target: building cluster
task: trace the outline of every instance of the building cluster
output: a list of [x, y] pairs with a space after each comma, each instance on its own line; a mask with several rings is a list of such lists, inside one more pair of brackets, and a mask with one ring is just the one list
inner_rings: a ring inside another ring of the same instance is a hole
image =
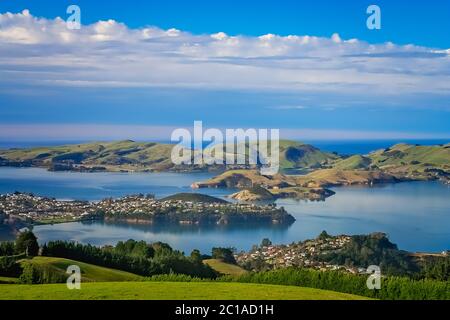
[[255, 246], [248, 252], [240, 252], [235, 255], [235, 259], [239, 265], [258, 271], [257, 268], [266, 267], [270, 269], [276, 269], [290, 267], [301, 267], [312, 268], [320, 270], [342, 270], [354, 273], [365, 273], [367, 269], [332, 264], [321, 260], [320, 256], [325, 254], [339, 251], [347, 244], [351, 241], [351, 237], [346, 235], [341, 235], [337, 236], [332, 236], [321, 238], [285, 245], [267, 245]]
[[83, 219], [95, 213], [95, 209], [91, 203], [83, 201], [61, 201], [51, 198], [36, 196], [32, 194], [15, 192], [11, 194], [0, 195], [0, 211], [7, 215], [29, 221], [37, 221], [42, 222], [46, 220], [51, 220], [66, 221]]
[[123, 198], [113, 199], [106, 199], [96, 204], [97, 209], [110, 216], [118, 215], [123, 216], [150, 215], [176, 213], [179, 214], [196, 214], [200, 215], [215, 214], [258, 214], [265, 215], [279, 212], [281, 210], [272, 205], [258, 206], [253, 204], [217, 202], [209, 202], [178, 200], [156, 200], [153, 198], [142, 196], [128, 196]]
[[215, 203], [179, 200], [165, 200], [167, 201], [156, 200], [153, 196], [147, 195], [140, 195], [128, 196], [116, 199], [109, 198], [98, 202], [76, 201], [64, 201], [46, 197], [36, 196], [32, 194], [18, 192], [10, 194], [0, 195], [0, 212], [10, 216], [20, 218], [27, 221], [37, 222], [56, 221], [62, 222], [96, 218], [101, 216], [118, 217], [124, 218], [133, 217], [151, 218], [156, 215], [172, 214], [175, 213], [181, 215], [202, 215], [213, 214], [217, 215], [232, 214], [246, 214], [265, 215], [278, 213], [283, 210], [272, 205], [258, 206], [251, 204]]

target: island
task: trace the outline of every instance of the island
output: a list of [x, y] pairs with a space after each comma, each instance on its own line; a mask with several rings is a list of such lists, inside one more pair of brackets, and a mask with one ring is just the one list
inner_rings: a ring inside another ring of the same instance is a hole
[[[232, 198], [244, 201], [250, 201], [267, 200], [281, 198], [293, 198], [311, 200], [323, 200], [336, 193], [328, 188], [333, 187], [355, 185], [371, 186], [375, 184], [392, 183], [407, 181], [424, 181], [439, 180], [446, 184], [450, 184], [450, 144], [431, 146], [426, 146], [403, 144], [398, 144], [388, 148], [375, 151], [365, 156], [361, 155], [355, 155], [346, 157], [328, 158], [313, 167], [305, 167], [306, 172], [302, 174], [284, 174], [280, 173], [272, 176], [260, 175], [259, 170], [253, 169], [229, 170], [205, 181], [196, 182], [192, 184], [192, 188], [237, 188], [242, 190], [231, 195]], [[296, 169], [295, 164], [291, 162], [292, 168], [284, 167], [285, 172]], [[287, 148], [282, 159], [289, 159], [285, 153], [293, 153]]]
[[125, 221], [129, 223], [155, 224], [160, 223], [193, 224], [197, 225], [210, 224], [224, 225], [233, 224], [291, 224], [295, 221], [294, 217], [287, 213], [283, 207], [278, 208], [275, 204], [260, 205], [240, 203], [233, 203], [207, 195], [191, 193], [181, 193], [157, 200], [153, 195], [131, 195], [116, 199], [110, 198], [96, 202], [80, 201], [64, 201], [46, 197], [36, 196], [32, 194], [15, 192], [11, 194], [0, 195], [0, 213], [4, 221], [9, 221], [11, 225], [27, 225], [60, 223], [77, 221], [90, 220]]

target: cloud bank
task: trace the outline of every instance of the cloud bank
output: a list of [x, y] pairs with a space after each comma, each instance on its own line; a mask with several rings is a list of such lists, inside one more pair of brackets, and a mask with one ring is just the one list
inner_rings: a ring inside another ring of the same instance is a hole
[[[328, 38], [292, 35], [284, 36], [270, 34], [254, 37], [240, 35], [234, 36], [223, 33], [197, 35], [175, 29], [164, 30], [156, 27], [133, 29], [113, 20], [102, 21], [89, 25], [83, 25], [80, 30], [69, 30], [62, 18], [48, 19], [35, 17], [27, 9], [20, 13], [0, 13], [0, 87], [19, 85], [62, 87], [92, 87], [145, 88], [149, 87], [186, 88], [213, 90], [269, 90], [287, 92], [339, 93], [369, 97], [429, 94], [439, 96], [450, 95], [450, 49], [429, 48], [412, 45], [397, 45], [392, 43], [372, 44], [355, 39], [344, 40], [337, 33]], [[450, 109], [449, 104], [441, 107]]]

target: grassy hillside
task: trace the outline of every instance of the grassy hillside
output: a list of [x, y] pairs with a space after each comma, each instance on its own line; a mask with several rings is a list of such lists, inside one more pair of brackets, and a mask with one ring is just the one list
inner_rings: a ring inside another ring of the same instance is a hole
[[237, 265], [226, 263], [218, 259], [208, 259], [203, 261], [204, 263], [208, 265], [215, 270], [225, 275], [233, 275], [233, 276], [237, 275], [241, 275], [247, 273], [247, 271]]
[[183, 201], [199, 202], [208, 203], [228, 203], [225, 200], [211, 196], [203, 194], [191, 193], [179, 193], [160, 199], [160, 201], [178, 200]]
[[[0, 150], [0, 163], [24, 166], [38, 166], [47, 167], [56, 170], [80, 169], [81, 167], [85, 170], [100, 170], [117, 171], [121, 170], [134, 171], [152, 170], [161, 171], [172, 169], [177, 170], [191, 170], [199, 166], [175, 166], [171, 160], [171, 152], [174, 145], [168, 144], [137, 142], [128, 140], [113, 142], [97, 142], [49, 147], [38, 147], [26, 149], [20, 149]], [[335, 161], [339, 157], [331, 153], [323, 152], [313, 146], [292, 141], [280, 140], [280, 161], [281, 169], [297, 169], [312, 168]], [[245, 152], [248, 156], [248, 143], [244, 145]], [[238, 153], [237, 147], [234, 154]], [[222, 147], [226, 150], [226, 145]]]
[[368, 155], [373, 162], [380, 167], [394, 165], [403, 165], [426, 164], [434, 166], [449, 168], [450, 170], [450, 145], [423, 146], [406, 144], [398, 144], [389, 148], [373, 152]]
[[367, 157], [359, 155], [355, 155], [336, 162], [334, 166], [333, 167], [337, 169], [345, 170], [366, 169], [371, 165], [371, 159]]
[[63, 258], [45, 257], [38, 256], [30, 260], [23, 260], [22, 264], [31, 263], [39, 269], [44, 270], [67, 277], [66, 270], [71, 265], [77, 265], [80, 267], [82, 275], [82, 281], [89, 282], [132, 281], [136, 281], [143, 280], [143, 277], [124, 271], [102, 267], [90, 264]]
[[245, 189], [236, 193], [234, 193], [229, 196], [230, 198], [242, 201], [272, 201], [276, 199], [276, 197], [270, 192], [266, 189], [260, 186], [257, 185], [250, 188]]
[[398, 144], [389, 148], [372, 152], [368, 156], [371, 160], [373, 165], [378, 167], [382, 170], [398, 176], [403, 176], [415, 179], [428, 179], [436, 177], [450, 176], [450, 145], [444, 145], [426, 146], [403, 144]]
[[49, 300], [59, 299], [64, 300], [75, 300], [116, 299], [124, 300], [128, 299], [171, 300], [243, 300], [247, 299], [266, 300], [272, 299], [277, 300], [348, 300], [367, 299], [358, 296], [317, 289], [288, 286], [236, 283], [207, 282], [104, 282], [102, 283], [81, 283], [81, 290], [68, 290], [65, 284], [35, 285], [0, 285], [0, 299], [26, 299]]
[[88, 167], [101, 167], [107, 170], [130, 170], [159, 169], [163, 170], [173, 166], [170, 157], [173, 145], [167, 144], [136, 142], [129, 140], [115, 142], [97, 142], [49, 147], [40, 147], [25, 149], [13, 149], [0, 151], [0, 157], [13, 162], [21, 162], [39, 166], [51, 167], [57, 164], [65, 163], [63, 164], [82, 165]]
[[330, 186], [351, 185], [367, 185], [373, 183], [388, 183], [397, 181], [395, 177], [387, 173], [377, 170], [373, 171], [363, 170], [345, 170], [333, 168], [331, 169], [323, 169], [315, 171], [307, 175], [300, 177], [297, 179], [300, 184], [310, 185], [324, 187]]
[[280, 140], [280, 166], [283, 170], [307, 168], [316, 168], [320, 167], [324, 165], [328, 165], [341, 158], [335, 154], [322, 151], [315, 147], [311, 145], [306, 144], [293, 141], [285, 140]]
[[[206, 181], [193, 183], [193, 187], [200, 188], [215, 188], [220, 187], [246, 189], [231, 196], [235, 199], [246, 201], [261, 200], [258, 194], [254, 193], [255, 187], [263, 188], [276, 198], [284, 197], [314, 200], [321, 200], [335, 193], [322, 187], [314, 182], [313, 178], [309, 176], [294, 176], [279, 174], [268, 176], [261, 175], [258, 170], [230, 170]], [[261, 191], [257, 192], [261, 195]]]
[[4, 277], [0, 276], [0, 284], [11, 284], [18, 283], [19, 281], [19, 279], [17, 278], [8, 277]]

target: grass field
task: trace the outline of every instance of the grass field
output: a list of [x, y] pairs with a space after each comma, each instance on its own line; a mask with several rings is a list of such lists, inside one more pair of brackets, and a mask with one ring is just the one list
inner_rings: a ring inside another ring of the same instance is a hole
[[140, 276], [127, 272], [119, 270], [107, 268], [85, 263], [68, 259], [49, 257], [35, 257], [31, 260], [25, 260], [21, 263], [31, 263], [39, 268], [42, 267], [50, 268], [52, 272], [63, 274], [67, 276], [66, 271], [69, 265], [77, 265], [81, 268], [82, 281], [86, 282], [95, 281], [101, 282], [122, 281], [137, 281], [145, 279]]
[[215, 270], [223, 274], [228, 275], [241, 275], [247, 272], [247, 271], [236, 265], [230, 264], [217, 259], [206, 259], [208, 260], [203, 260], [204, 263], [208, 265]]
[[18, 283], [18, 278], [6, 277], [4, 277], [0, 276], [0, 284], [9, 284]]
[[22, 285], [10, 284], [0, 285], [0, 300], [98, 300], [113, 300], [117, 299], [124, 300], [132, 299], [159, 300], [241, 300], [249, 299], [266, 300], [354, 300], [366, 298], [353, 295], [323, 290], [290, 286], [237, 283], [213, 282], [99, 282], [95, 283], [81, 283], [81, 290], [68, 290], [65, 284], [33, 285]]

